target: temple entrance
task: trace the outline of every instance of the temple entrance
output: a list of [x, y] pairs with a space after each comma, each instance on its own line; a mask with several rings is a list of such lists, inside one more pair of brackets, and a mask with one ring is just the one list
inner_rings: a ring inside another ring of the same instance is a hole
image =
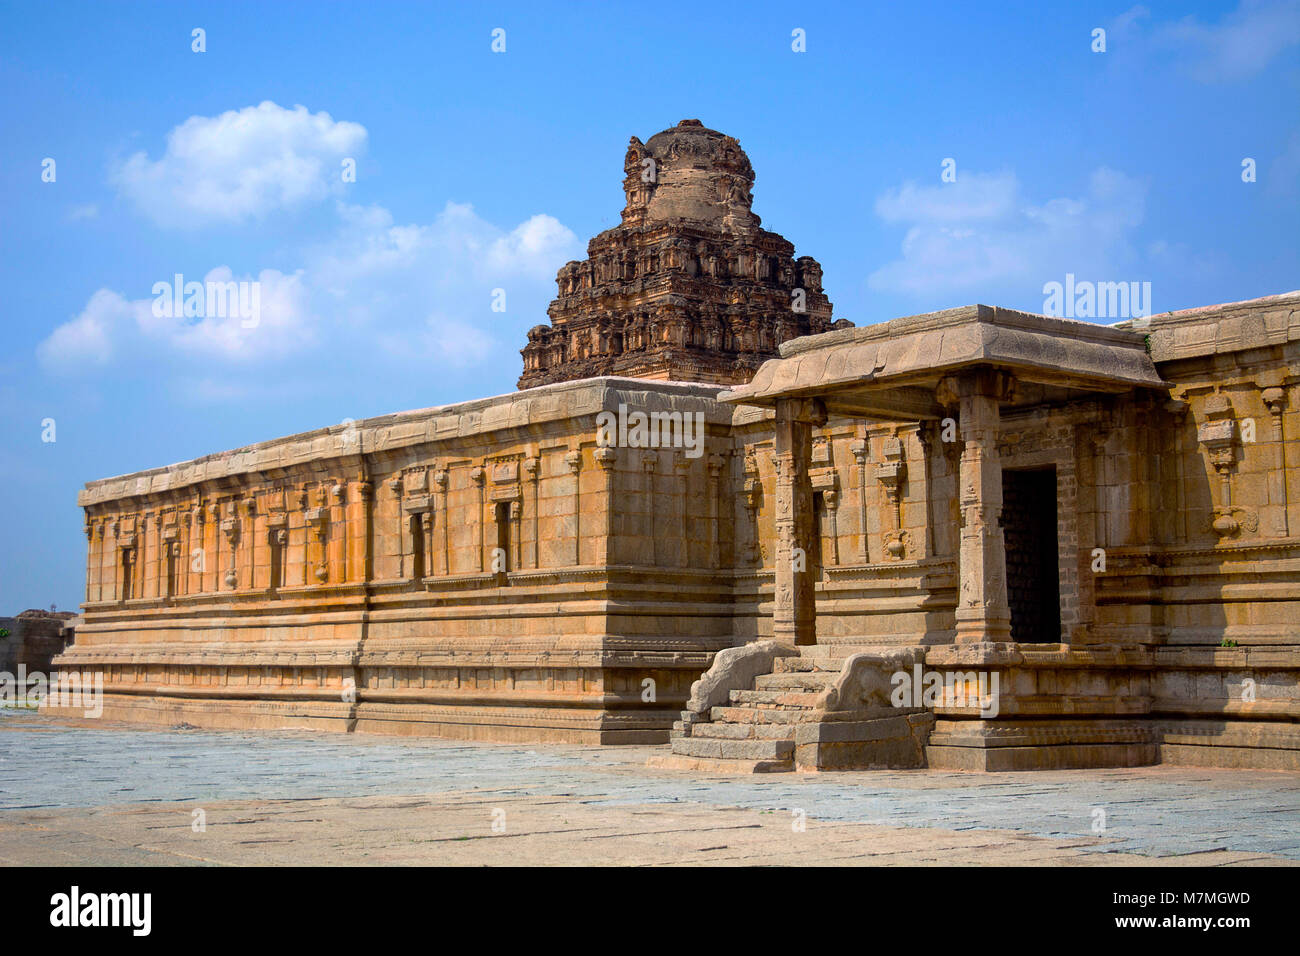
[[1003, 494], [1002, 523], [1006, 554], [1007, 587], [1012, 641], [1024, 643], [1054, 643], [1060, 641], [1061, 628], [1057, 539], [1057, 496], [1055, 467], [1037, 470], [1003, 470]]

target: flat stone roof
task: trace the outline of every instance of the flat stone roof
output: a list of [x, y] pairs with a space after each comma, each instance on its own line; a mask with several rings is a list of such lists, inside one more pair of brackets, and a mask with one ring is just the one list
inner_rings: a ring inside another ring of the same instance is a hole
[[1135, 327], [1132, 319], [1116, 324], [1112, 328], [1127, 329], [1149, 336], [1152, 357], [1158, 363], [1283, 344], [1300, 340], [1300, 290], [1276, 295], [1152, 315], [1143, 327]]
[[736, 387], [718, 397], [721, 402], [771, 406], [778, 398], [819, 396], [829, 393], [898, 390], [903, 399], [897, 411], [922, 414], [930, 400], [923, 396], [946, 373], [981, 366], [1010, 370], [1022, 381], [1087, 391], [1120, 392], [1139, 387], [1165, 389], [1170, 386], [1159, 377], [1141, 334], [1125, 329], [977, 304], [792, 340], [781, 346], [781, 358], [766, 362], [748, 385]]
[[620, 403], [645, 410], [702, 412], [706, 422], [729, 427], [734, 409], [717, 404], [715, 397], [725, 386], [608, 376], [563, 382], [460, 403], [403, 412], [334, 425], [165, 466], [88, 482], [78, 495], [78, 504], [83, 507], [130, 497], [150, 495], [213, 480], [365, 454], [372, 455], [440, 441], [459, 439], [469, 442], [480, 436], [511, 429], [524, 429], [607, 411], [617, 412]]

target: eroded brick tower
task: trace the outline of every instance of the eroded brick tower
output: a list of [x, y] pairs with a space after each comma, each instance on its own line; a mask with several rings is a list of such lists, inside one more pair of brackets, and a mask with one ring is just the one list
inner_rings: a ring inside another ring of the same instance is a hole
[[626, 203], [621, 224], [589, 241], [587, 260], [569, 262], [557, 272], [558, 296], [547, 309], [552, 323], [529, 331], [519, 388], [603, 375], [741, 385], [789, 339], [850, 325], [845, 319], [832, 323], [832, 306], [822, 290], [822, 267], [810, 256], [795, 258], [793, 243], [763, 228], [751, 208], [754, 171], [736, 139], [705, 127], [697, 120], [685, 120], [643, 142], [632, 136], [624, 162]]

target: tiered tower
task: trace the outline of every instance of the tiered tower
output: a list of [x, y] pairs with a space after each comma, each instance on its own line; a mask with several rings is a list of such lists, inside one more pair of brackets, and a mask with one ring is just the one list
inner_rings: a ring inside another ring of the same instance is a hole
[[832, 323], [832, 306], [822, 290], [822, 267], [808, 255], [795, 259], [793, 245], [778, 234], [760, 228], [760, 218], [751, 211], [754, 173], [748, 157], [734, 138], [704, 127], [698, 120], [684, 120], [644, 142], [632, 136], [624, 163], [626, 203], [621, 224], [589, 241], [587, 260], [569, 262], [557, 272], [558, 296], [547, 309], [552, 323], [529, 331], [519, 388], [603, 375], [734, 385], [747, 382], [764, 360], [777, 356], [781, 342], [850, 325], [845, 319]]

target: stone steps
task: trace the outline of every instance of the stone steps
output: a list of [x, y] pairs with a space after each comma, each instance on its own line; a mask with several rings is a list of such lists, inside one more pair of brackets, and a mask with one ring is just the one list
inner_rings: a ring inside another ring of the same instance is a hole
[[674, 726], [669, 753], [653, 765], [722, 773], [789, 772], [795, 769], [795, 736], [800, 726], [817, 722], [821, 715], [813, 709], [825, 688], [831, 685], [841, 670], [841, 661], [830, 658], [783, 657], [774, 660], [772, 673], [755, 676], [752, 689], [734, 689], [728, 692], [729, 705], [712, 707], [706, 714], [686, 712]]
[[821, 672], [838, 673], [842, 665], [842, 660], [830, 658], [789, 657], [785, 658], [778, 658], [774, 663], [774, 674], [782, 674]]
[[772, 739], [793, 740], [797, 723], [764, 723], [749, 722], [743, 723], [715, 722], [697, 724], [692, 730], [691, 739]]
[[[715, 707], [711, 709], [710, 716], [712, 722], [743, 723], [771, 723], [794, 724], [811, 721], [817, 719], [816, 712], [805, 709], [791, 709], [783, 710], [747, 706], [743, 707]], [[704, 726], [698, 722], [695, 727]]]
[[733, 690], [729, 694], [732, 705], [752, 704], [772, 709], [789, 708], [809, 708], [814, 707], [820, 695], [816, 692], [801, 692], [786, 690]]
[[782, 739], [729, 739], [697, 737], [693, 736], [672, 741], [672, 752], [681, 756], [730, 760], [765, 760], [790, 761], [793, 767], [794, 741]]
[[779, 690], [818, 693], [834, 682], [838, 673], [827, 671], [808, 671], [810, 672], [776, 673], [759, 676], [755, 682], [755, 690]]

